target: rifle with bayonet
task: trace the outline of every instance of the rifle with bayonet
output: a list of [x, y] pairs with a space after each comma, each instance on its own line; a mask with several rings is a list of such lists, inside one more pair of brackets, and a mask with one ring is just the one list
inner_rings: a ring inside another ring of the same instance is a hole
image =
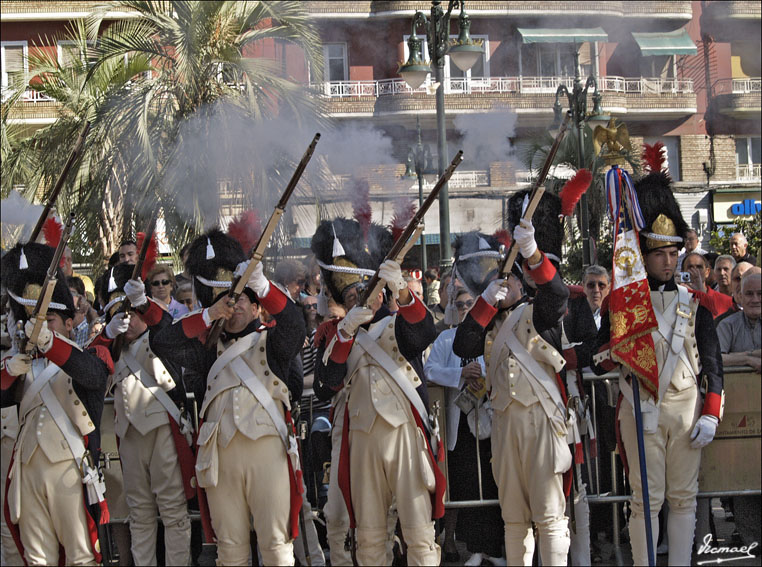
[[[394, 243], [384, 260], [392, 260], [401, 263], [409, 250], [422, 232], [424, 216], [437, 198], [439, 193], [463, 159], [463, 151], [460, 150], [439, 179], [427, 198]], [[379, 278], [378, 268], [365, 288], [358, 304], [365, 306], [380, 293], [386, 283]]]
[[90, 122], [86, 121], [82, 130], [79, 135], [64, 167], [56, 182], [45, 206], [35, 226], [29, 239], [29, 242], [35, 242], [41, 232], [43, 225], [56, 201], [71, 168], [76, 159], [80, 153], [90, 127]]
[[[571, 117], [571, 112], [567, 112], [551, 147], [541, 170], [534, 184], [530, 193], [528, 205], [521, 219], [531, 221], [531, 220], [545, 190], [544, 183], [560, 145], [566, 133]], [[514, 263], [518, 254], [519, 250], [515, 240], [512, 240], [510, 247], [501, 263], [498, 275], [498, 279], [505, 280], [503, 285], [507, 285], [507, 278], [510, 274]]]
[[[148, 229], [146, 230], [137, 261], [133, 269], [132, 274], [130, 279], [134, 280], [140, 277], [149, 247], [154, 236], [155, 228], [159, 211], [157, 207], [150, 219]], [[119, 360], [125, 339], [124, 332], [115, 338], [112, 345], [112, 357], [115, 363]], [[131, 308], [131, 302], [126, 296], [116, 313], [128, 313]]]
[[[243, 292], [256, 266], [261, 262], [270, 239], [277, 225], [285, 210], [286, 206], [315, 150], [316, 145], [320, 138], [320, 133], [316, 133], [312, 141], [304, 154], [267, 223], [257, 244], [251, 253], [249, 265], [244, 273], [234, 279], [228, 294], [227, 302], [229, 306], [233, 307]], [[207, 348], [212, 349], [216, 348], [217, 341], [222, 331], [224, 320], [218, 319], [214, 321], [207, 340]]]
[[75, 215], [72, 213], [67, 221], [42, 285], [38, 299], [30, 318], [34, 323], [34, 327], [30, 336], [21, 338], [19, 345], [19, 352], [31, 353], [36, 347], [36, 343], [43, 324], [46, 320], [48, 309], [57, 281], [57, 273], [63, 253], [73, 229]]

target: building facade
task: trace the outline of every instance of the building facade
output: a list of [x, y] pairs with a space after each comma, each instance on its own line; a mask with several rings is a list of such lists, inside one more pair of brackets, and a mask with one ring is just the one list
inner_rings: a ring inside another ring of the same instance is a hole
[[[463, 148], [466, 158], [449, 184], [452, 234], [476, 228], [490, 232], [502, 226], [505, 201], [514, 191], [528, 186], [531, 175], [522, 155], [527, 142], [550, 127], [556, 90], [560, 84], [572, 86], [576, 50], [582, 77], [595, 76], [604, 112], [626, 124], [638, 155], [640, 143], [661, 141], [666, 145], [668, 165], [685, 218], [707, 239], [709, 230], [759, 209], [762, 160], [760, 141], [760, 31], [762, 4], [752, 1], [614, 1], [577, 3], [561, 1], [518, 2], [490, 0], [466, 2], [473, 38], [483, 40], [484, 54], [469, 72], [462, 72], [446, 58], [444, 83], [448, 156]], [[351, 173], [369, 180], [375, 221], [388, 223], [396, 198], [418, 198], [418, 181], [403, 176], [409, 149], [417, 142], [416, 123], [420, 123], [423, 143], [436, 152], [436, 118], [433, 76], [413, 91], [397, 73], [398, 64], [408, 59], [407, 42], [416, 9], [428, 14], [432, 3], [423, 1], [304, 2], [321, 35], [325, 64], [320, 77], [304, 66], [299, 54], [276, 44], [269, 55], [283, 58], [285, 72], [310, 85], [340, 128], [375, 126], [391, 139], [391, 153], [357, 169], [349, 158], [344, 171], [336, 170], [336, 194], [320, 195], [319, 205], [324, 214], [352, 214], [343, 187], [349, 186]], [[3, 88], [11, 73], [29, 73], [26, 61], [29, 49], [56, 49], [61, 59], [67, 56], [66, 44], [44, 44], [74, 18], [83, 17], [97, 2], [2, 2], [2, 50]], [[56, 105], [30, 90], [12, 118], [34, 128], [56, 119]], [[315, 198], [303, 193], [293, 208], [296, 246], [305, 246], [317, 219]], [[437, 261], [439, 225], [436, 209], [425, 218], [430, 263]], [[584, 40], [590, 29], [603, 33], [599, 42]], [[454, 39], [459, 32], [456, 10], [449, 33]], [[554, 41], [536, 39], [550, 30]], [[428, 173], [426, 183], [430, 188], [437, 176]], [[127, 12], [109, 14], [112, 18], [131, 17]], [[493, 146], [494, 152], [477, 143], [480, 139]]]

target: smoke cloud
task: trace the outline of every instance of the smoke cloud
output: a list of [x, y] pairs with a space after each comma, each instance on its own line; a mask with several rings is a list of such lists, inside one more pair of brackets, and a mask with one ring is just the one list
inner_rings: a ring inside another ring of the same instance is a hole
[[486, 169], [490, 162], [501, 161], [513, 161], [518, 166], [519, 164], [515, 157], [515, 150], [509, 138], [514, 135], [518, 116], [511, 108], [501, 108], [483, 113], [473, 114], [462, 114], [455, 117], [454, 126], [462, 136], [459, 146], [464, 151], [465, 157], [473, 167]]

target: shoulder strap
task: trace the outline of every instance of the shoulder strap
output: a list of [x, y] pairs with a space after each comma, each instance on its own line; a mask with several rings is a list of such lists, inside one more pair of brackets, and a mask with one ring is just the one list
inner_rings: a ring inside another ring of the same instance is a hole
[[420, 396], [398, 364], [382, 349], [368, 333], [361, 329], [357, 334], [354, 341], [384, 368], [393, 379], [416, 410], [427, 428], [430, 426], [428, 412]]
[[49, 361], [46, 366], [38, 376], [34, 377], [32, 382], [28, 389], [24, 392], [20, 405], [19, 412], [21, 417], [25, 416], [28, 412], [35, 408], [31, 405], [36, 396], [60, 370], [60, 367]]
[[217, 376], [221, 370], [231, 362], [235, 358], [243, 354], [243, 352], [256, 345], [262, 333], [257, 332], [253, 332], [238, 340], [229, 347], [225, 349], [221, 355], [216, 359], [207, 376], [207, 380], [210, 380]]
[[151, 374], [143, 367], [129, 350], [125, 350], [122, 354], [122, 358], [131, 372], [151, 393], [160, 403], [175, 422], [182, 427], [180, 410], [167, 394], [157, 383]]

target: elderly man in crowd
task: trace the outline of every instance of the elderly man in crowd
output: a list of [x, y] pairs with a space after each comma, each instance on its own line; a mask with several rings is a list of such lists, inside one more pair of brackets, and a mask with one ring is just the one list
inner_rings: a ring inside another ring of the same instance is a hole
[[730, 241], [731, 250], [731, 254], [736, 262], [737, 263], [744, 261], [756, 265], [756, 258], [748, 252], [748, 241], [744, 234], [740, 232], [732, 234]]
[[732, 304], [727, 310], [719, 315], [715, 319], [715, 325], [717, 325], [724, 319], [740, 310], [741, 298], [741, 281], [742, 277], [749, 269], [754, 267], [751, 263], [743, 261], [738, 263], [731, 273], [731, 284]]
[[698, 232], [694, 229], [689, 229], [684, 236], [684, 247], [683, 252], [679, 258], [679, 265], [681, 265], [685, 257], [692, 253], [704, 255], [707, 251], [701, 248]]
[[737, 262], [732, 256], [723, 254], [717, 257], [714, 264], [714, 273], [717, 284], [717, 291], [727, 295], [731, 295], [730, 282], [731, 273]]
[[721, 348], [724, 366], [743, 365], [751, 366], [760, 373], [761, 363], [760, 342], [762, 338], [760, 324], [760, 315], [762, 304], [762, 295], [761, 286], [762, 278], [760, 268], [754, 267], [746, 271], [741, 280], [740, 291], [740, 305], [742, 310], [724, 319], [717, 327], [717, 332]]

